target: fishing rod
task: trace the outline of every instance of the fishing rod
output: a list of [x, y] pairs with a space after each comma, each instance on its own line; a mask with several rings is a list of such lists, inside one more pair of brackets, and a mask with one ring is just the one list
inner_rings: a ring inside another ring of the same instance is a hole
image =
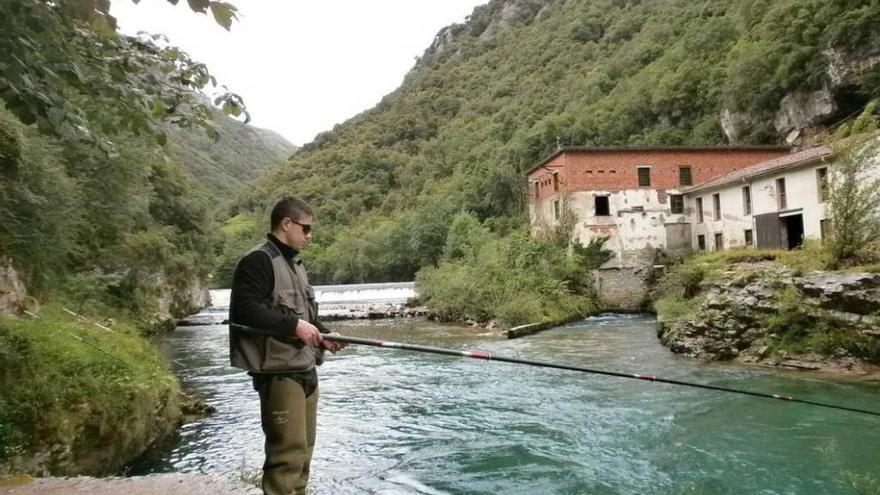
[[786, 395], [770, 394], [739, 389], [662, 378], [652, 375], [617, 372], [563, 364], [498, 356], [482, 351], [466, 351], [376, 340], [332, 334], [322, 334], [323, 339], [338, 342], [411, 351], [511, 363], [573, 371], [669, 384], [746, 395], [756, 397], [781, 400], [871, 415], [880, 417], [880, 412], [796, 398]]

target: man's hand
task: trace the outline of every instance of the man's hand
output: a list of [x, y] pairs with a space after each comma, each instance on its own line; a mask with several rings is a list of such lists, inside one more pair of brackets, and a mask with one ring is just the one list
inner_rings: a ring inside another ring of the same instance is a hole
[[311, 345], [319, 345], [322, 341], [322, 336], [318, 329], [313, 325], [303, 319], [299, 319], [295, 331], [295, 335], [306, 344]]
[[[347, 347], [347, 343], [330, 340], [321, 340], [321, 346], [332, 353], [336, 352]], [[328, 335], [339, 335], [334, 332]]]

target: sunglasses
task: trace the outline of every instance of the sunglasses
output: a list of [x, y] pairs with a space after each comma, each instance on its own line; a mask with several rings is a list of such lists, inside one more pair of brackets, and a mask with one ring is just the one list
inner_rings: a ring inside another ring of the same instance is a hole
[[299, 222], [289, 217], [288, 218], [291, 222], [301, 226], [302, 230], [305, 235], [307, 235], [311, 232], [312, 226], [311, 224], [307, 224]]

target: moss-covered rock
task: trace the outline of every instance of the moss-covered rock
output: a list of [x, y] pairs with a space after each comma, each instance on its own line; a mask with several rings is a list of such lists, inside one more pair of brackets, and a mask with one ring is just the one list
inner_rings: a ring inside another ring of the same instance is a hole
[[78, 321], [58, 307], [50, 305], [42, 310], [37, 318], [0, 318], [0, 428], [0, 471], [21, 472], [36, 475], [111, 474], [145, 451], [151, 443], [172, 433], [182, 421], [179, 384], [153, 346], [140, 336], [136, 327], [116, 323], [108, 332], [85, 320]]
[[[833, 273], [816, 271], [804, 273], [771, 261], [743, 262], [695, 267], [696, 259], [676, 268], [662, 282], [656, 294], [655, 307], [658, 314], [658, 338], [674, 352], [698, 358], [718, 360], [735, 359], [747, 362], [762, 362], [814, 369], [826, 367], [861, 368], [880, 364], [880, 275], [867, 273]], [[694, 279], [687, 274], [703, 273], [694, 290]]]

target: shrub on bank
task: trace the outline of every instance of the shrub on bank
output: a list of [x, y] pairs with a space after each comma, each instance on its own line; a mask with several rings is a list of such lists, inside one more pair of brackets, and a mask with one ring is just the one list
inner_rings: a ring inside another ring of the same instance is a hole
[[[603, 251], [600, 242], [587, 247], [571, 246], [550, 240], [531, 237], [527, 231], [517, 231], [504, 237], [496, 237], [477, 245], [456, 241], [456, 246], [446, 248], [446, 253], [457, 253], [457, 258], [446, 260], [436, 267], [423, 268], [418, 274], [416, 280], [422, 300], [443, 319], [452, 320], [472, 319], [481, 322], [495, 320], [503, 326], [562, 319], [579, 314], [585, 315], [597, 309], [597, 299], [593, 289], [591, 271], [607, 260], [607, 252]], [[482, 232], [482, 236], [492, 236], [487, 232]]]
[[88, 322], [78, 322], [58, 306], [49, 306], [42, 309], [37, 318], [0, 318], [0, 472], [21, 471], [33, 474], [107, 474], [119, 469], [124, 463], [140, 454], [154, 440], [171, 432], [180, 423], [179, 386], [154, 347], [140, 336], [137, 329], [127, 324], [114, 324], [110, 333]]

